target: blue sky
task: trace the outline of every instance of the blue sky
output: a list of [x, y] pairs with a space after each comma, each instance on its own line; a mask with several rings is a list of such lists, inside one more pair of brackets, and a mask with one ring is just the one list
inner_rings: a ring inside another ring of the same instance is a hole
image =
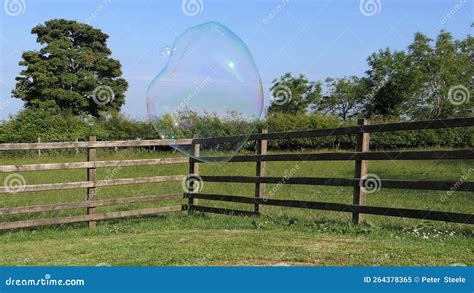
[[[18, 62], [23, 51], [39, 48], [30, 32], [32, 27], [49, 19], [62, 18], [88, 22], [109, 35], [108, 44], [113, 53], [113, 57], [121, 61], [125, 79], [130, 83], [123, 112], [134, 118], [146, 118], [146, 90], [149, 84], [166, 64], [166, 58], [161, 55], [162, 48], [171, 45], [176, 37], [190, 27], [209, 21], [217, 21], [228, 27], [243, 40], [251, 51], [267, 90], [271, 81], [286, 72], [303, 73], [311, 80], [323, 80], [327, 77], [339, 77], [353, 75], [362, 75], [367, 68], [366, 57], [381, 48], [405, 49], [412, 40], [415, 32], [419, 31], [434, 39], [442, 28], [453, 33], [455, 38], [463, 38], [472, 31], [474, 0], [426, 0], [422, 1], [382, 0], [328, 0], [322, 1], [275, 0], [232, 1], [200, 0], [169, 0], [165, 1], [149, 0], [79, 0], [59, 1], [37, 0], [4, 0], [3, 9], [0, 13], [0, 67], [0, 119], [6, 119], [23, 107], [23, 102], [9, 97], [20, 69]], [[190, 10], [182, 2], [194, 2], [198, 8], [196, 15]], [[375, 11], [368, 10], [374, 2]], [[266, 92], [266, 105], [270, 97]]]

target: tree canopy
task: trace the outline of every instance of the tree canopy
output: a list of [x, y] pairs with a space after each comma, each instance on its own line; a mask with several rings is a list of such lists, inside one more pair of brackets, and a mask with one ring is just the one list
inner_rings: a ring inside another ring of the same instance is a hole
[[289, 93], [290, 99], [282, 99], [286, 96], [278, 96], [272, 100], [268, 113], [297, 113], [314, 111], [324, 114], [332, 114], [345, 121], [357, 116], [388, 118], [396, 118], [408, 120], [417, 120], [467, 116], [472, 114], [474, 107], [474, 99], [471, 95], [474, 79], [474, 38], [468, 34], [465, 39], [455, 40], [449, 32], [441, 31], [434, 41], [421, 33], [416, 33], [413, 41], [406, 50], [400, 50], [382, 49], [367, 58], [368, 68], [364, 75], [359, 77], [355, 76], [339, 78], [327, 78], [323, 95], [320, 83], [307, 80], [304, 76], [294, 77], [289, 73], [273, 81], [272, 92]]
[[318, 82], [311, 82], [302, 74], [297, 77], [292, 76], [291, 73], [286, 73], [278, 79], [275, 79], [271, 88], [272, 98], [272, 103], [268, 110], [269, 114], [277, 112], [289, 113], [293, 114], [306, 112], [308, 108], [318, 103], [321, 97], [321, 84]]
[[102, 112], [119, 111], [124, 103], [124, 94], [129, 86], [122, 77], [121, 66], [120, 62], [110, 57], [111, 51], [107, 46], [108, 35], [89, 25], [73, 21], [61, 19], [53, 19], [34, 27], [31, 32], [37, 36], [37, 41], [42, 47], [38, 50], [27, 51], [22, 54], [22, 59], [18, 64], [25, 67], [16, 79], [17, 83], [12, 92], [12, 96], [25, 101], [25, 108], [54, 108], [74, 114], [89, 114], [96, 117]]

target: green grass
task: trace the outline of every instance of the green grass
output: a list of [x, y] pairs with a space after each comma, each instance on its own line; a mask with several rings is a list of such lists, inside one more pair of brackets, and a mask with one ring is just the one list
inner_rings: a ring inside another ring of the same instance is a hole
[[[0, 232], [0, 265], [221, 265], [448, 265], [456, 263], [474, 265], [474, 233], [472, 226], [449, 223], [367, 215], [365, 225], [351, 226], [349, 213], [297, 209], [263, 206], [261, 218], [249, 218], [180, 213], [163, 216], [101, 222], [96, 230], [88, 230], [85, 223], [79, 224]], [[368, 195], [368, 205], [474, 213], [474, 198], [472, 193], [456, 192], [442, 201], [447, 192], [385, 189]], [[472, 160], [459, 161], [370, 161], [368, 170], [383, 179], [446, 180], [456, 181], [474, 166]], [[268, 162], [268, 176], [284, 176], [286, 172], [293, 172], [295, 176], [351, 178], [354, 171], [354, 162]], [[272, 198], [279, 198], [346, 203], [352, 203], [352, 188], [316, 186], [286, 185], [279, 187], [270, 184], [265, 187]], [[45, 192], [2, 194], [0, 198], [0, 208], [30, 205], [83, 201], [87, 192], [83, 189]], [[98, 199], [183, 192], [179, 182], [110, 187], [103, 187], [98, 192]], [[176, 165], [127, 167], [117, 169], [109, 168], [98, 169], [98, 179], [137, 177], [144, 176], [186, 174], [187, 164]], [[22, 172], [27, 184], [51, 183], [86, 180], [86, 170]], [[0, 157], [0, 164], [15, 164], [84, 161], [84, 154], [60, 154]], [[231, 163], [220, 165], [201, 164], [201, 175], [255, 175], [255, 163]], [[200, 192], [253, 196], [254, 184], [206, 183]], [[124, 150], [117, 153], [104, 151], [98, 153], [98, 160], [137, 159], [182, 156], [177, 152], [152, 153]], [[7, 221], [84, 214], [84, 210], [65, 211], [0, 217], [0, 221]], [[184, 203], [184, 200], [97, 208], [98, 212], [124, 210]], [[216, 202], [200, 200], [201, 205], [251, 210], [253, 205]], [[0, 174], [1, 181], [8, 175]]]

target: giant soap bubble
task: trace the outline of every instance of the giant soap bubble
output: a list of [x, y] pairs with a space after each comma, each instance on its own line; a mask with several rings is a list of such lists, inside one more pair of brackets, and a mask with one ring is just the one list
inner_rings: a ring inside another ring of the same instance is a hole
[[191, 145], [181, 145], [175, 140], [192, 138], [194, 134], [201, 138], [232, 135], [237, 137], [224, 143], [201, 143], [201, 156], [225, 155], [228, 159], [246, 144], [249, 136], [255, 130], [256, 124], [262, 113], [263, 103], [263, 91], [261, 79], [253, 59], [246, 45], [237, 35], [221, 24], [214, 22], [209, 22], [191, 28], [177, 37], [173, 46], [162, 49], [161, 54], [169, 58], [166, 66], [152, 82], [148, 88], [147, 97], [147, 108], [150, 119], [160, 138], [171, 140], [170, 145], [174, 148], [190, 156], [194, 156]]

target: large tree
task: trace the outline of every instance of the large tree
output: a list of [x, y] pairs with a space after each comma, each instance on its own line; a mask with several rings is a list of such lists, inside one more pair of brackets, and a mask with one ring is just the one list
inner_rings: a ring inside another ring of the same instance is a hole
[[288, 113], [293, 114], [306, 112], [309, 107], [314, 107], [319, 101], [321, 97], [321, 84], [318, 82], [311, 82], [302, 74], [297, 77], [292, 76], [291, 73], [286, 73], [278, 79], [275, 79], [271, 88], [272, 98], [271, 104], [268, 109], [268, 113], [271, 114], [277, 112]]
[[466, 115], [467, 111], [471, 104], [469, 100], [471, 81], [473, 75], [472, 62], [472, 37], [468, 36], [465, 40], [456, 41], [452, 38], [451, 34], [445, 31], [441, 31], [432, 47], [431, 43], [434, 42], [420, 33], [416, 33], [415, 40], [408, 50], [411, 64], [411, 70], [414, 72], [412, 81], [413, 87], [413, 92], [407, 108], [412, 117], [424, 119], [441, 118]]
[[461, 116], [467, 115], [469, 110], [473, 106], [473, 102], [470, 98], [474, 73], [473, 59], [474, 53], [474, 40], [470, 34], [463, 40], [454, 40], [449, 32], [441, 31], [435, 42], [421, 33], [416, 33], [414, 40], [407, 51], [392, 51], [387, 49], [371, 55], [368, 60], [369, 66], [366, 79], [369, 86], [369, 93], [366, 100], [366, 112], [372, 116], [393, 116], [414, 119], [428, 119]]
[[19, 64], [25, 67], [17, 78], [16, 88], [12, 92], [12, 96], [24, 100], [26, 108], [55, 108], [75, 114], [88, 114], [98, 117], [100, 112], [113, 111], [119, 111], [124, 102], [124, 94], [129, 86], [122, 77], [121, 66], [120, 62], [110, 57], [111, 52], [106, 43], [108, 35], [86, 24], [62, 19], [53, 19], [37, 26], [32, 29], [32, 34], [37, 34], [37, 41], [42, 47], [36, 51], [27, 51], [22, 54], [22, 59]]
[[404, 105], [408, 99], [408, 94], [411, 90], [412, 83], [411, 82], [412, 78], [407, 54], [402, 51], [393, 51], [388, 48], [371, 55], [368, 59], [369, 69], [365, 78], [368, 89], [368, 93], [364, 98], [366, 113], [370, 116], [378, 116], [382, 117], [401, 116], [404, 114]]
[[366, 93], [365, 83], [359, 78], [355, 76], [349, 76], [351, 77], [335, 78], [327, 78], [326, 81], [327, 94], [322, 97], [320, 103], [316, 105], [315, 109], [325, 114], [330, 113], [338, 116], [341, 120], [346, 121], [359, 115], [362, 109], [363, 103], [363, 98]]

